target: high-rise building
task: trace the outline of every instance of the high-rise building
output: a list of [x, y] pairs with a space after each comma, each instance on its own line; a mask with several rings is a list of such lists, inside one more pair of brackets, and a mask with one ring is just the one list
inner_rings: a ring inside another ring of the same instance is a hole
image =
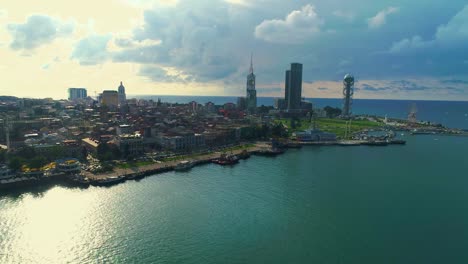
[[126, 102], [126, 98], [125, 87], [124, 87], [122, 82], [120, 82], [120, 86], [118, 88], [118, 102], [120, 106], [125, 104]]
[[84, 88], [68, 88], [68, 100], [73, 101], [81, 99], [83, 99], [87, 98], [87, 90]]
[[117, 108], [119, 104], [119, 95], [117, 91], [113, 90], [105, 90], [101, 95], [101, 104], [106, 106], [110, 108]]
[[346, 74], [343, 80], [343, 94], [344, 96], [343, 101], [343, 105], [342, 116], [346, 118], [349, 118], [352, 114], [351, 108], [352, 106], [352, 99], [354, 92], [354, 77], [350, 74]]
[[256, 77], [254, 73], [253, 66], [253, 55], [251, 58], [251, 62], [248, 76], [247, 77], [247, 91], [246, 101], [247, 109], [250, 113], [254, 113], [256, 111], [257, 105], [257, 97], [256, 93], [255, 84]]
[[297, 110], [301, 108], [302, 92], [302, 72], [303, 66], [299, 63], [292, 63], [290, 71], [286, 73], [286, 80], [287, 86], [286, 84], [287, 98], [286, 96], [287, 102], [288, 110]]
[[285, 97], [284, 97], [286, 105], [286, 110], [288, 107], [289, 98], [290, 82], [290, 75], [291, 71], [290, 70], [286, 70], [285, 75]]

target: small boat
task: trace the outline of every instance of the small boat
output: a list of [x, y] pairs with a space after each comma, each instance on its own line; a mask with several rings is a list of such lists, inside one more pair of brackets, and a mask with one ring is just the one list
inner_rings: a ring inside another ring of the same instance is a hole
[[395, 140], [391, 140], [387, 143], [391, 144], [398, 145], [405, 145], [406, 143], [406, 141], [405, 140], [393, 139]]
[[175, 166], [174, 170], [177, 171], [186, 171], [191, 169], [194, 165], [194, 163], [190, 161], [185, 161], [187, 160], [183, 161], [182, 161]]
[[214, 159], [212, 162], [219, 165], [233, 165], [239, 162], [239, 160], [237, 156], [233, 155], [228, 155], [224, 153], [217, 159]]

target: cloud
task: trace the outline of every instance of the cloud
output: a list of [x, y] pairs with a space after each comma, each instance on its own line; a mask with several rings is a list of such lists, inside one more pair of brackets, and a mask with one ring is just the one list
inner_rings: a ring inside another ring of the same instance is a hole
[[286, 16], [284, 20], [279, 19], [269, 20], [265, 20], [255, 27], [255, 37], [268, 42], [279, 43], [299, 44], [319, 33], [324, 22], [317, 14], [314, 6], [309, 4], [302, 7], [301, 10], [294, 10]]
[[[425, 41], [421, 36], [417, 35], [410, 38], [406, 38], [394, 43], [389, 50], [390, 53], [397, 53], [415, 51], [423, 49], [427, 49], [429, 52], [433, 52], [437, 50], [438, 54], [442, 51], [447, 51], [453, 48], [457, 48], [464, 47], [468, 38], [468, 4], [465, 7], [449, 20], [447, 24], [439, 25], [433, 38]], [[452, 51], [461, 51], [460, 49]]]
[[[223, 1], [213, 5], [213, 1], [200, 1], [194, 6], [192, 2], [179, 2], [176, 8], [169, 8], [165, 9], [157, 8], [145, 11], [143, 25], [135, 29], [132, 37], [116, 39], [115, 43], [120, 49], [112, 53], [113, 62], [132, 62], [147, 65], [141, 68], [140, 74], [152, 80], [161, 80], [163, 72], [160, 68], [173, 68], [187, 76], [184, 81], [207, 82], [221, 80], [229, 82], [230, 76], [237, 73], [241, 54], [243, 45], [242, 41], [243, 37], [252, 34], [239, 27], [237, 32], [233, 32], [233, 22], [237, 26], [240, 22], [231, 20], [232, 9], [229, 4]], [[247, 73], [248, 67], [248, 60], [245, 65]], [[169, 81], [175, 81], [172, 76]], [[208, 17], [206, 12], [211, 13]]]
[[468, 39], [468, 4], [464, 8], [453, 17], [450, 20], [446, 25], [439, 26], [435, 35], [435, 39], [442, 42], [455, 42], [464, 41]]
[[266, 87], [262, 88], [257, 88], [258, 95], [259, 94], [267, 94], [276, 93], [280, 93], [284, 91], [284, 89], [279, 87]]
[[449, 79], [447, 80], [441, 80], [441, 83], [448, 84], [462, 84], [466, 85], [468, 84], [468, 80], [453, 79]]
[[100, 64], [111, 58], [107, 48], [108, 43], [112, 38], [111, 34], [99, 35], [93, 34], [81, 40], [76, 44], [72, 53], [71, 58], [79, 61], [80, 65], [86, 65], [84, 66]]
[[136, 41], [130, 38], [114, 38], [114, 43], [117, 47], [122, 48], [140, 48], [156, 46], [161, 44], [161, 40], [150, 40]]
[[252, 4], [248, 1], [244, 0], [224, 0], [225, 2], [235, 5], [242, 6], [246, 7], [251, 5]]
[[406, 38], [399, 41], [393, 44], [389, 51], [391, 53], [397, 53], [410, 49], [414, 49], [421, 48], [425, 46], [427, 46], [428, 43], [423, 40], [420, 36], [414, 36], [411, 38]]
[[378, 28], [382, 26], [386, 23], [387, 17], [388, 16], [391, 14], [396, 13], [400, 10], [399, 9], [395, 7], [389, 7], [379, 12], [373, 17], [372, 17], [367, 20], [369, 28], [374, 29]]
[[43, 15], [33, 15], [28, 17], [26, 22], [22, 24], [17, 24], [13, 23], [6, 26], [13, 39], [9, 46], [14, 50], [32, 50], [42, 45], [50, 43], [57, 38], [68, 36], [74, 31], [75, 23], [71, 21], [65, 22], [58, 19]]
[[174, 68], [169, 68], [152, 65], [144, 65], [140, 68], [139, 75], [144, 76], [155, 82], [186, 82], [193, 81], [192, 77]]

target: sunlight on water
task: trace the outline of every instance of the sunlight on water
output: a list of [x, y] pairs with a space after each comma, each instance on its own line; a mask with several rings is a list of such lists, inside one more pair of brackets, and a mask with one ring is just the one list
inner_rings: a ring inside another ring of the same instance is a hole
[[78, 249], [91, 246], [83, 243], [92, 243], [94, 247], [99, 247], [101, 243], [97, 234], [89, 231], [87, 226], [96, 222], [95, 217], [99, 217], [96, 204], [100, 197], [101, 192], [88, 192], [72, 191], [62, 188], [54, 188], [41, 195], [40, 199], [30, 194], [24, 196], [21, 202], [23, 206], [8, 208], [2, 211], [1, 221], [3, 226], [2, 230], [12, 234], [8, 241], [2, 241], [2, 247], [8, 247], [8, 259], [19, 262], [60, 263], [73, 260], [70, 251], [83, 255], [74, 255], [73, 259], [83, 259], [86, 253]]
[[377, 263], [381, 264], [406, 263], [468, 263], [466, 223], [468, 219], [466, 185], [468, 187], [466, 154], [468, 139], [461, 137], [405, 136], [408, 145], [381, 148], [363, 147], [348, 148], [336, 147], [306, 147], [299, 150], [289, 150], [286, 154], [274, 158], [254, 156], [233, 167], [222, 167], [211, 164], [194, 168], [184, 173], [169, 172], [137, 181], [130, 181], [111, 187], [90, 187], [86, 189], [57, 187], [23, 194], [0, 196], [0, 263], [245, 263]]

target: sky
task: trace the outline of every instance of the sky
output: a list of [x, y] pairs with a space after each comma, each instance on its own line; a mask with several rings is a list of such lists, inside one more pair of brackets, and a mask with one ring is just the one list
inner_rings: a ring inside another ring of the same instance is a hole
[[91, 96], [109, 89], [116, 89], [122, 80], [129, 95], [182, 95], [237, 96], [244, 95], [251, 54], [253, 54], [258, 96], [283, 96], [285, 71], [293, 61], [303, 63], [303, 97], [338, 98], [342, 96], [342, 78], [348, 72], [356, 77], [355, 98], [443, 100], [468, 100], [468, 5], [466, 0], [437, 1], [429, 0], [329, 0], [325, 1], [243, 0], [92, 0], [69, 1], [57, 0], [2, 0], [0, 4], [0, 95], [41, 98], [50, 97], [57, 99], [67, 98], [68, 87], [85, 87]]

